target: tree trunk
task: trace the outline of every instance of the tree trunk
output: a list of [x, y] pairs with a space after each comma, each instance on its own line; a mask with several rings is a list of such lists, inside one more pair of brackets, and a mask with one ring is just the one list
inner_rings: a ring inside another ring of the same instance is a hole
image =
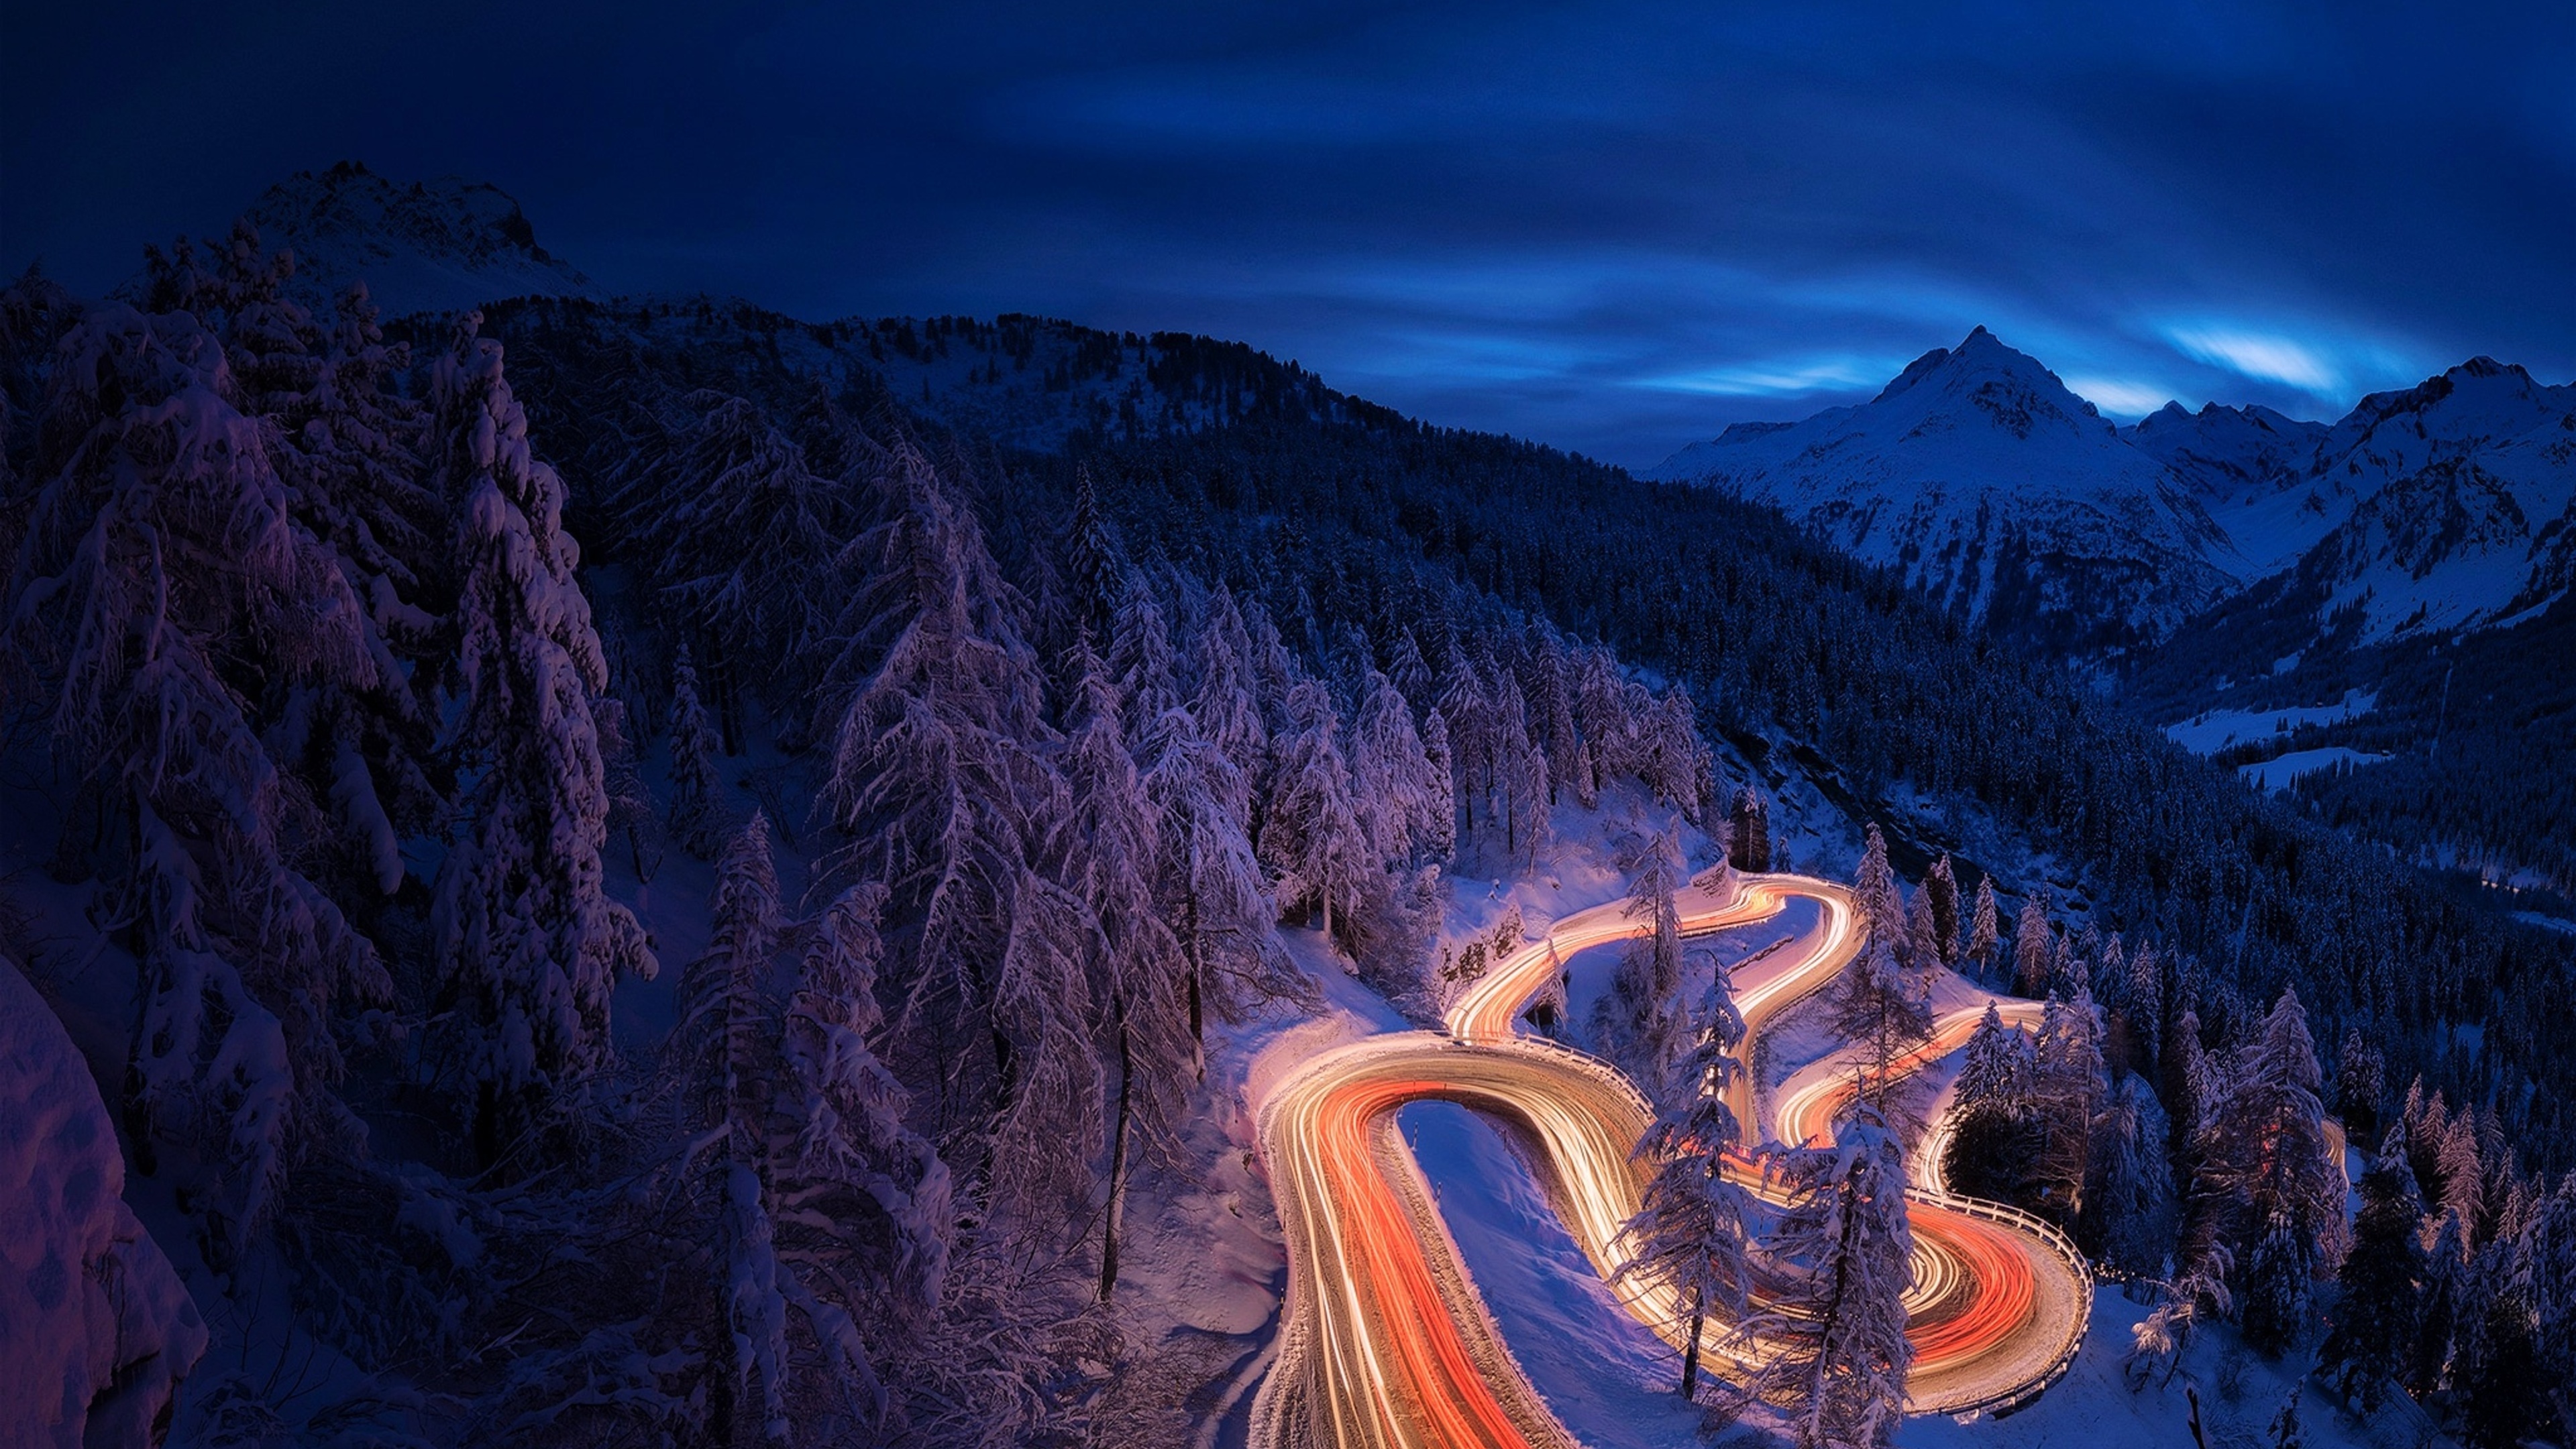
[[1119, 1087], [1116, 1106], [1108, 1204], [1105, 1218], [1099, 1298], [1105, 1303], [1111, 1298], [1118, 1271], [1118, 1238], [1123, 1208], [1128, 1152], [1128, 1129], [1132, 1066], [1123, 1002], [1118, 1004]]
[[1681, 1396], [1687, 1401], [1695, 1402], [1695, 1394], [1700, 1365], [1700, 1348], [1704, 1314], [1704, 1285], [1694, 1288], [1693, 1305], [1690, 1320], [1689, 1338], [1686, 1346], [1681, 1385]]

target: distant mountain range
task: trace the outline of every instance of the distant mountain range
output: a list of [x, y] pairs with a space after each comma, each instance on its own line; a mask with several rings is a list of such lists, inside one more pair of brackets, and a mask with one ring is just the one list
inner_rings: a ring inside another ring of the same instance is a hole
[[1937, 349], [1910, 365], [1872, 401], [1785, 424], [1738, 424], [1650, 470], [1653, 477], [1708, 484], [1777, 505], [1821, 535], [1861, 557], [1898, 568], [1937, 599], [1997, 626], [2101, 660], [2162, 643], [2193, 616], [2272, 578], [2297, 576], [2318, 637], [2347, 616], [2353, 644], [2489, 625], [2539, 607], [2568, 590], [2576, 553], [2576, 386], [2544, 386], [2522, 369], [2478, 357], [2408, 390], [2370, 395], [2334, 425], [2298, 421], [2264, 408], [2172, 405], [2125, 429], [2103, 419], [2043, 366], [1979, 328], [1955, 349]]

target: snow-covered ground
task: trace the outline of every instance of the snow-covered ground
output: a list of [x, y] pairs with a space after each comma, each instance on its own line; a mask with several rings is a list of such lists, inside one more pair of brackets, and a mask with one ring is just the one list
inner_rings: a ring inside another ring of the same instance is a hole
[[2205, 756], [2235, 744], [2288, 733], [2307, 726], [2337, 723], [2367, 716], [2376, 706], [2376, 695], [2355, 688], [2337, 702], [2323, 705], [2256, 710], [2212, 710], [2164, 727], [2164, 735], [2193, 752]]

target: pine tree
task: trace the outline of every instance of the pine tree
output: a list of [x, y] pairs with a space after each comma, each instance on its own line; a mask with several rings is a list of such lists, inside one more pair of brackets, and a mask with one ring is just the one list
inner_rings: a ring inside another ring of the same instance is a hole
[[674, 418], [616, 469], [607, 506], [628, 557], [636, 559], [677, 628], [705, 643], [713, 700], [731, 739], [736, 737], [738, 683], [803, 688], [833, 631], [838, 551], [855, 527], [843, 487], [815, 472], [802, 446], [779, 428], [759, 405], [743, 397], [702, 389], [681, 398]]
[[1108, 1006], [1106, 1051], [1117, 1067], [1111, 1122], [1108, 1197], [1103, 1219], [1099, 1295], [1105, 1302], [1114, 1290], [1119, 1266], [1119, 1238], [1132, 1149], [1138, 1143], [1166, 1158], [1175, 1150], [1172, 1135], [1183, 1109], [1185, 1084], [1197, 1072], [1197, 1044], [1189, 1016], [1192, 973], [1179, 943], [1158, 908], [1156, 885], [1163, 861], [1160, 812], [1150, 800], [1125, 744], [1119, 690], [1085, 642], [1077, 647], [1077, 693], [1062, 764], [1072, 798], [1049, 846], [1063, 884], [1090, 909], [1096, 925], [1090, 994]]
[[2052, 995], [2046, 1003], [2035, 1046], [2031, 1114], [2039, 1132], [2039, 1150], [2036, 1166], [2045, 1212], [2063, 1223], [2073, 1223], [2082, 1207], [2082, 1191], [2089, 1174], [2088, 1154], [2092, 1124], [2102, 1099], [2103, 1067], [2097, 1014], [2089, 998], [2079, 986], [2073, 999]]
[[1187, 965], [1185, 989], [1190, 1039], [1202, 1045], [1207, 1008], [1232, 1021], [1263, 1000], [1297, 996], [1300, 979], [1275, 960], [1269, 925], [1276, 918], [1247, 834], [1248, 788], [1231, 759], [1215, 743], [1201, 738], [1187, 712], [1173, 709], [1152, 724], [1143, 742], [1143, 788], [1160, 816], [1158, 899]]
[[2170, 1130], [2163, 1109], [2145, 1080], [2133, 1073], [2124, 1075], [2093, 1119], [2081, 1224], [2085, 1244], [2109, 1269], [2135, 1281], [2160, 1273], [2175, 1243], [2176, 1209], [2171, 1171], [2165, 1152]]
[[1740, 1127], [1726, 1103], [1726, 1093], [1744, 1070], [1734, 1053], [1745, 1032], [1722, 968], [1694, 1045], [1678, 1061], [1674, 1075], [1684, 1088], [1676, 1104], [1662, 1111], [1637, 1144], [1634, 1156], [1649, 1167], [1638, 1213], [1622, 1230], [1630, 1255], [1618, 1275], [1648, 1277], [1670, 1291], [1688, 1316], [1680, 1394], [1695, 1400], [1704, 1328], [1711, 1314], [1739, 1326], [1747, 1317], [1751, 1279], [1745, 1239], [1746, 1190], [1724, 1177], [1724, 1158], [1740, 1145]]
[[2439, 1390], [2449, 1378], [2454, 1346], [2459, 1336], [2461, 1310], [2467, 1292], [2464, 1232], [2455, 1213], [2443, 1211], [2425, 1254], [2416, 1334], [2407, 1366], [2407, 1385], [2420, 1398]]
[[1210, 595], [1207, 617], [1194, 643], [1195, 678], [1189, 708], [1201, 736], [1222, 751], [1252, 791], [1259, 789], [1268, 776], [1271, 740], [1256, 693], [1251, 641], [1231, 593], [1221, 585]]
[[1632, 885], [1625, 912], [1629, 920], [1651, 922], [1651, 929], [1627, 942], [1613, 977], [1612, 992], [1601, 1001], [1603, 1032], [1609, 1055], [1652, 1091], [1662, 1080], [1680, 1041], [1684, 954], [1674, 894], [1682, 877], [1677, 838], [1667, 830], [1643, 839], [1629, 862]]
[[1259, 839], [1259, 858], [1272, 875], [1279, 907], [1292, 918], [1317, 910], [1327, 939], [1335, 938], [1337, 914], [1346, 939], [1366, 879], [1380, 872], [1375, 852], [1362, 824], [1340, 742], [1340, 720], [1323, 686], [1306, 680], [1292, 687], [1290, 699], [1296, 732], [1282, 743], [1275, 793]]
[[1986, 977], [1999, 943], [1997, 909], [1991, 877], [1980, 877], [1975, 899], [1972, 923], [1964, 951], [1965, 958], [1973, 963], [1980, 978]]
[[1044, 681], [975, 519], [916, 449], [898, 448], [868, 482], [883, 518], [851, 546], [866, 579], [845, 625], [848, 686], [824, 797], [851, 844], [831, 863], [838, 874], [882, 884], [901, 930], [900, 1007], [891, 1039], [922, 1043], [932, 1054], [946, 1097], [985, 1117], [983, 1192], [1005, 1218], [1054, 1220], [1087, 1192], [1104, 1096], [1088, 967], [1098, 926], [1088, 906], [1039, 870], [1040, 847], [1050, 826], [1070, 813], [1069, 789], [1041, 747], [1052, 742], [1040, 714]]
[[2031, 892], [2017, 921], [2013, 960], [2015, 994], [2032, 999], [2044, 998], [2055, 969], [2056, 941], [2047, 918], [2049, 896], [2045, 886]]
[[1854, 890], [1855, 903], [1864, 920], [1867, 937], [1861, 953], [1846, 969], [1832, 1002], [1835, 1032], [1863, 1049], [1860, 1093], [1885, 1121], [1898, 1119], [1896, 1101], [1909, 1074], [1902, 1069], [1904, 1056], [1930, 1039], [1933, 1027], [1928, 978], [1900, 964], [1897, 945], [1903, 938], [1903, 920], [1897, 888], [1886, 860], [1884, 841], [1875, 825], [1867, 828], [1865, 849]]
[[762, 1440], [786, 1439], [786, 1300], [781, 1291], [771, 1207], [763, 1179], [769, 1164], [769, 1118], [778, 1096], [776, 1015], [766, 997], [782, 920], [766, 815], [758, 811], [727, 846], [719, 866], [707, 952], [684, 967], [679, 984], [681, 1015], [670, 1042], [684, 1081], [683, 1131], [704, 1179], [701, 1190], [714, 1199], [718, 1294], [733, 1355], [732, 1373], [712, 1398], [710, 1430], [719, 1442], [735, 1437], [738, 1424], [758, 1423]]
[[2006, 1027], [1991, 1002], [1966, 1048], [1964, 1066], [1954, 1089], [1950, 1132], [1943, 1159], [1943, 1179], [1950, 1191], [2031, 1208], [2038, 1204], [2038, 1185], [2033, 1170], [2039, 1151], [2039, 1137], [2029, 1106], [2036, 1067], [2026, 1038], [2017, 1030]]
[[1433, 862], [1446, 863], [1454, 856], [1457, 840], [1457, 800], [1454, 777], [1454, 764], [1445, 716], [1436, 706], [1427, 712], [1421, 738], [1426, 762], [1425, 789], [1422, 813], [1422, 854]]
[[1765, 1147], [1766, 1168], [1786, 1198], [1765, 1248], [1773, 1262], [1794, 1266], [1777, 1297], [1778, 1315], [1765, 1324], [1767, 1341], [1779, 1344], [1779, 1355], [1766, 1373], [1800, 1449], [1885, 1449], [1903, 1418], [1913, 1349], [1906, 1337], [1904, 1295], [1913, 1282], [1912, 1241], [1907, 1219], [1902, 1145], [1865, 1101], [1840, 1125], [1836, 1145], [1816, 1148]]
[[2368, 1413], [2376, 1413], [2404, 1371], [2419, 1332], [2418, 1282], [2424, 1255], [2417, 1234], [2422, 1209], [2406, 1154], [2403, 1123], [2393, 1124], [2360, 1184], [2362, 1204], [2356, 1219], [2352, 1246], [2338, 1274], [2342, 1292], [2320, 1357], [2327, 1377], [2344, 1397]]
[[676, 651], [672, 668], [673, 695], [670, 708], [670, 735], [672, 795], [668, 821], [674, 837], [694, 853], [706, 856], [718, 847], [727, 833], [722, 781], [717, 762], [718, 736], [701, 702], [695, 668], [685, 642]]
[[1130, 569], [1110, 631], [1111, 643], [1107, 666], [1125, 706], [1125, 728], [1130, 737], [1139, 737], [1164, 711], [1180, 705], [1178, 663], [1165, 615], [1142, 569]]
[[2377, 1130], [2380, 1103], [2385, 1093], [2385, 1063], [2380, 1052], [2364, 1040], [2358, 1026], [2348, 1028], [2339, 1051], [2335, 1091], [2335, 1108], [2350, 1133], [2365, 1137]]
[[1730, 840], [1731, 859], [1738, 869], [1752, 873], [1761, 873], [1770, 871], [1772, 854], [1766, 802], [1754, 786], [1747, 784], [1739, 791], [1732, 813]]
[[2440, 1188], [2439, 1207], [2457, 1214], [2467, 1236], [2464, 1241], [2473, 1249], [2481, 1241], [2477, 1233], [2484, 1211], [2484, 1175], [2479, 1139], [2472, 1113], [2465, 1109], [2453, 1119], [2439, 1141]]
[[2138, 1071], [2154, 1071], [2161, 1060], [2164, 987], [2162, 966], [2152, 945], [2142, 942], [2129, 959], [2126, 997], [2129, 1005], [2129, 1029]]
[[1437, 842], [1447, 792], [1432, 780], [1432, 769], [1404, 699], [1384, 676], [1371, 669], [1366, 676], [1351, 749], [1354, 801], [1381, 863], [1399, 867], [1414, 864]]
[[1930, 904], [1930, 890], [1918, 889], [1913, 895], [1906, 909], [1905, 930], [1899, 955], [1900, 965], [1910, 972], [1926, 975], [1945, 969], [1947, 965], [1941, 954], [1938, 928]]
[[[797, 1268], [781, 1284], [811, 1334], [822, 1381], [849, 1397], [852, 1416], [864, 1426], [879, 1421], [889, 1402], [860, 1326], [887, 1317], [894, 1331], [918, 1330], [941, 1301], [950, 1263], [952, 1223], [950, 1171], [929, 1143], [904, 1125], [909, 1095], [868, 1044], [884, 1023], [875, 988], [884, 946], [877, 927], [886, 892], [871, 882], [844, 889], [812, 923], [798, 984], [784, 1021], [785, 1110], [790, 1134], [773, 1159], [772, 1180], [786, 1211], [774, 1226], [780, 1253]], [[826, 1266], [854, 1261], [866, 1267], [857, 1272]]]
[[2479, 1350], [2460, 1372], [2462, 1441], [2470, 1449], [2515, 1449], [2542, 1428], [2549, 1414], [2548, 1386], [2543, 1379], [2530, 1306], [2521, 1293], [2507, 1289], [2485, 1296], [2476, 1322]]
[[2322, 1106], [2315, 1095], [2320, 1078], [2303, 1008], [2294, 992], [2286, 989], [2238, 1060], [2201, 1136], [2203, 1191], [2229, 1206], [2248, 1245], [2239, 1292], [2247, 1341], [2266, 1354], [2278, 1355], [2307, 1330], [2311, 1280], [2318, 1268], [2339, 1263], [2345, 1239], [2343, 1172], [2327, 1155]]
[[1921, 886], [1931, 918], [1931, 931], [1941, 963], [1945, 968], [1956, 968], [1960, 962], [1962, 945], [1962, 918], [1960, 897], [1951, 859], [1945, 852], [1929, 869]]
[[2299, 1418], [2298, 1409], [2303, 1385], [2295, 1385], [2273, 1420], [2270, 1429], [2270, 1449], [2304, 1449], [2304, 1431]]
[[591, 702], [608, 687], [604, 657], [576, 576], [579, 548], [559, 527], [564, 501], [560, 477], [531, 454], [524, 414], [504, 377], [500, 344], [472, 339], [470, 313], [457, 346], [434, 370], [444, 492], [460, 506], [462, 706], [454, 730], [459, 749], [475, 765], [464, 830], [439, 872], [433, 926], [443, 994], [453, 1005], [454, 1056], [470, 1092], [479, 1153], [489, 1163], [513, 1154], [530, 1128], [556, 1119], [609, 1056], [609, 995], [621, 975], [653, 976], [657, 963], [634, 916], [605, 894], [601, 862], [609, 807]]

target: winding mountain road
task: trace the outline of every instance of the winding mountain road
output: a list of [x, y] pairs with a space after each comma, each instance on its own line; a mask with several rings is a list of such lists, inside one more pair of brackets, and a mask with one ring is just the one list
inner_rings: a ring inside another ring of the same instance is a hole
[[[1651, 1115], [1632, 1083], [1604, 1061], [1513, 1031], [1516, 1017], [1574, 952], [1645, 933], [1620, 901], [1569, 916], [1475, 982], [1446, 1016], [1447, 1032], [1393, 1032], [1324, 1051], [1277, 1083], [1257, 1105], [1260, 1138], [1290, 1257], [1290, 1284], [1278, 1358], [1254, 1404], [1253, 1443], [1263, 1449], [1575, 1445], [1518, 1367], [1469, 1280], [1394, 1121], [1411, 1101], [1456, 1101], [1489, 1117], [1516, 1142], [1575, 1239], [1607, 1279], [1622, 1261], [1617, 1234], [1637, 1209], [1642, 1175], [1629, 1156]], [[2063, 1373], [2090, 1314], [2091, 1280], [2082, 1260], [2054, 1228], [2001, 1206], [1948, 1195], [1920, 1154], [1908, 1199], [1917, 1253], [1907, 1332], [1917, 1351], [1909, 1390], [1915, 1411], [1953, 1413], [2018, 1406]], [[1817, 924], [1738, 972], [1735, 997], [1747, 1024], [1746, 1059], [1779, 1012], [1831, 982], [1860, 947], [1852, 896], [1842, 885], [1806, 877], [1763, 874], [1677, 894], [1683, 930], [1693, 935], [1766, 921], [1797, 899], [1818, 905]], [[1849, 1081], [1812, 1068], [1783, 1086], [1773, 1135], [1791, 1142], [1826, 1135]], [[1658, 1285], [1625, 1279], [1617, 1289], [1630, 1314], [1670, 1341], [1681, 1336], [1679, 1305]], [[1944, 1017], [1919, 1063], [1928, 1066], [1972, 1031], [1981, 1008]], [[1733, 1103], [1740, 1121], [1753, 1122], [1753, 1082], [1745, 1072]], [[1761, 1191], [1759, 1172], [1742, 1165], [1743, 1181]]]

